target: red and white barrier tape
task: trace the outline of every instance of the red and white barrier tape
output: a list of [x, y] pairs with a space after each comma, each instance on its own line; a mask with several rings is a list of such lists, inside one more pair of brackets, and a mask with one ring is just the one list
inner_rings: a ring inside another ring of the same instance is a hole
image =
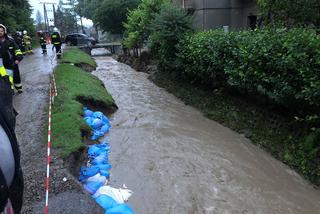
[[50, 169], [50, 165], [51, 157], [50, 153], [51, 145], [51, 124], [52, 108], [53, 100], [56, 95], [57, 97], [57, 92], [56, 87], [54, 75], [52, 76], [53, 82], [53, 87], [50, 81], [49, 98], [49, 103], [48, 122], [48, 135], [47, 154], [47, 164], [46, 183], [46, 198], [44, 214], [48, 214], [48, 210], [49, 192], [49, 185]]
[[58, 94], [56, 86], [55, 78], [54, 73], [52, 75], [54, 87], [54, 96], [57, 96]]

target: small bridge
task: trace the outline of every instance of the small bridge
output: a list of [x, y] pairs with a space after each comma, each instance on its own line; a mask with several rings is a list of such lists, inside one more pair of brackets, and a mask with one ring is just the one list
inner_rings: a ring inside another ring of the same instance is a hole
[[80, 49], [84, 51], [90, 55], [91, 55], [91, 50], [94, 49], [99, 48], [103, 48], [107, 50], [112, 54], [115, 54], [119, 52], [122, 48], [122, 47], [121, 43], [102, 43], [100, 44], [101, 43], [94, 45], [78, 46]]

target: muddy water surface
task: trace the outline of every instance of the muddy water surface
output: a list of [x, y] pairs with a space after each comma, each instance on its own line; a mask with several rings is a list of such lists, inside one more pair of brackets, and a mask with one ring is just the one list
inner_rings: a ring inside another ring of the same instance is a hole
[[113, 96], [119, 109], [112, 117], [112, 127], [110, 137], [112, 150], [109, 161], [113, 164], [111, 185], [118, 187], [125, 183], [134, 193], [129, 202], [137, 214], [155, 214], [236, 213], [306, 213], [315, 214], [320, 212], [320, 191], [315, 189], [292, 170], [263, 151], [250, 143], [247, 139], [215, 122], [205, 118], [195, 109], [185, 105], [173, 96], [155, 85], [147, 79], [147, 74], [134, 71], [129, 66], [119, 63], [108, 57], [96, 57], [98, 67], [94, 74], [104, 81], [107, 89]]

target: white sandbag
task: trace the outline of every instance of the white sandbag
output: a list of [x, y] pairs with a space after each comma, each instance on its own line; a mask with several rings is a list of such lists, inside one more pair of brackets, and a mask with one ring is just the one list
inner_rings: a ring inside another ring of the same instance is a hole
[[99, 197], [101, 195], [106, 195], [112, 198], [117, 202], [121, 204], [127, 202], [129, 198], [133, 193], [131, 190], [127, 189], [117, 188], [119, 189], [108, 186], [103, 186], [99, 188], [93, 196], [95, 198]]

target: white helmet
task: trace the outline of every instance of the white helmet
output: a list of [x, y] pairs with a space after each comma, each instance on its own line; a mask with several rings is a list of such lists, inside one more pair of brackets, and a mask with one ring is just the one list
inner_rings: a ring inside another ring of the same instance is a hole
[[6, 27], [2, 24], [0, 24], [0, 27], [4, 29], [4, 32], [6, 35], [7, 31]]
[[59, 30], [57, 29], [59, 28], [55, 27], [54, 26], [53, 31], [57, 32]]
[[23, 34], [26, 35], [27, 33], [26, 29], [25, 31], [24, 29]]

